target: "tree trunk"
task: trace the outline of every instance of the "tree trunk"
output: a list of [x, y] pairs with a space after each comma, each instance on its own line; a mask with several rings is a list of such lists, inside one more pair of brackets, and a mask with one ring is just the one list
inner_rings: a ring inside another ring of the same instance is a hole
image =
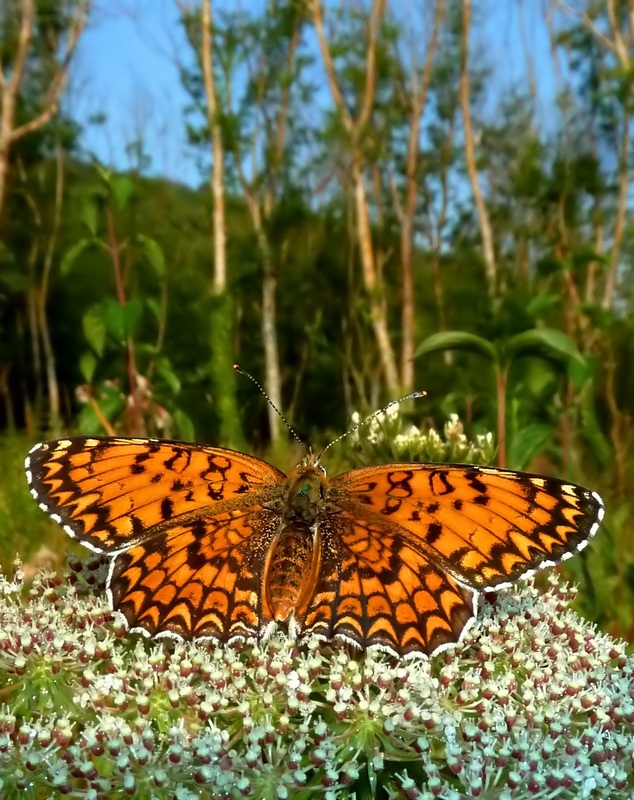
[[374, 332], [388, 392], [391, 397], [395, 397], [401, 389], [395, 355], [390, 340], [388, 322], [377, 279], [376, 266], [372, 241], [369, 215], [362, 171], [357, 155], [353, 163], [353, 174], [357, 229], [363, 278], [368, 298], [372, 320], [372, 325]]
[[64, 165], [63, 152], [60, 142], [57, 146], [56, 171], [55, 206], [53, 224], [46, 250], [40, 290], [38, 296], [38, 326], [43, 348], [49, 407], [48, 428], [52, 436], [57, 438], [61, 433], [61, 421], [59, 388], [56, 371], [56, 362], [49, 329], [47, 313], [47, 304], [50, 275], [53, 263], [56, 243], [61, 221], [64, 187]]
[[211, 0], [204, 0], [201, 14], [202, 34], [202, 44], [201, 59], [207, 104], [207, 116], [213, 152], [213, 168], [210, 177], [210, 187], [213, 200], [213, 245], [214, 259], [210, 311], [210, 374], [222, 443], [238, 449], [244, 449], [246, 445], [242, 428], [237, 398], [236, 374], [233, 368], [235, 357], [233, 350], [233, 306], [227, 290], [227, 247], [224, 176], [224, 150], [221, 127], [218, 118], [218, 102], [213, 69], [213, 46], [214, 26]]
[[619, 186], [617, 212], [614, 229], [610, 261], [610, 269], [606, 281], [602, 305], [605, 310], [611, 308], [617, 280], [619, 261], [627, 214], [630, 182], [629, 152], [630, 146], [630, 116], [624, 105], [623, 116], [623, 127], [620, 151], [618, 155], [619, 165]]
[[401, 388], [408, 392], [413, 389], [414, 379], [414, 355], [416, 332], [413, 253], [414, 249], [414, 224], [420, 179], [418, 161], [420, 149], [420, 127], [432, 74], [433, 59], [445, 10], [445, 0], [438, 0], [436, 8], [433, 32], [427, 46], [424, 67], [418, 91], [413, 97], [406, 166], [406, 186], [405, 201], [401, 217], [402, 308], [401, 312], [402, 334], [401, 359]]
[[262, 332], [265, 363], [265, 370], [266, 390], [270, 401], [267, 410], [271, 441], [274, 446], [279, 441], [281, 420], [271, 403], [282, 411], [281, 374], [279, 364], [279, 351], [276, 322], [276, 304], [277, 278], [273, 264], [271, 249], [264, 230], [260, 227], [257, 232], [258, 245], [263, 267], [262, 292]]
[[354, 119], [347, 106], [338, 81], [331, 52], [325, 37], [320, 0], [313, 0], [312, 6], [314, 23], [331, 93], [349, 138], [357, 232], [363, 279], [372, 318], [371, 324], [379, 353], [379, 357], [388, 394], [393, 397], [400, 392], [400, 380], [396, 358], [390, 338], [385, 304], [381, 295], [382, 288], [378, 273], [372, 241], [370, 219], [363, 175], [363, 153], [362, 142], [371, 116], [376, 90], [376, 54], [379, 25], [386, 12], [386, 0], [374, 0], [368, 23], [368, 41], [365, 74], [365, 84], [358, 114]]
[[463, 0], [463, 20], [461, 50], [460, 90], [460, 99], [463, 119], [466, 163], [479, 222], [488, 292], [491, 299], [495, 298], [497, 294], [497, 267], [495, 255], [493, 233], [486, 205], [481, 188], [477, 168], [475, 152], [475, 144], [472, 126], [470, 106], [468, 61], [470, 28], [471, 0]]

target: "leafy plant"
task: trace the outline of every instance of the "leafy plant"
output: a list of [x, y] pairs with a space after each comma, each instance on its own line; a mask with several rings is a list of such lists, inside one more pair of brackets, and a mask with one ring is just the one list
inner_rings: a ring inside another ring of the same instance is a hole
[[[174, 428], [181, 435], [191, 434], [191, 424], [175, 402], [181, 390], [181, 382], [168, 357], [161, 351], [166, 321], [165, 261], [161, 247], [155, 239], [135, 232], [120, 240], [116, 230], [115, 215], [128, 211], [134, 198], [134, 184], [128, 176], [114, 174], [98, 166], [99, 186], [84, 200], [81, 215], [88, 234], [73, 244], [66, 252], [61, 263], [61, 275], [68, 276], [82, 254], [95, 251], [105, 253], [111, 265], [114, 282], [114, 297], [105, 297], [89, 306], [82, 316], [82, 330], [88, 347], [79, 358], [79, 368], [86, 383], [78, 395], [85, 405], [78, 422], [81, 433], [113, 432], [117, 429], [136, 435], [158, 432], [169, 435]], [[142, 280], [133, 280], [135, 270], [140, 270], [143, 263], [150, 266], [153, 279], [148, 292]], [[113, 371], [118, 374], [116, 380], [100, 377]], [[106, 230], [102, 235], [99, 225], [101, 218], [105, 218]], [[129, 285], [133, 286], [134, 296], [130, 297]]]
[[[472, 333], [461, 331], [449, 331], [433, 334], [425, 339], [415, 351], [415, 357], [435, 352], [449, 350], [460, 350], [472, 353], [486, 359], [491, 365], [494, 372], [497, 414], [496, 434], [498, 445], [498, 465], [503, 467], [507, 465], [507, 409], [509, 370], [513, 361], [527, 356], [565, 360], [574, 360], [583, 364], [583, 357], [569, 337], [560, 330], [548, 328], [534, 328], [498, 342], [491, 342], [484, 338]], [[524, 447], [537, 452], [541, 443], [545, 441], [543, 427], [532, 427], [521, 432], [519, 443], [513, 445], [511, 452], [514, 458], [520, 457]]]

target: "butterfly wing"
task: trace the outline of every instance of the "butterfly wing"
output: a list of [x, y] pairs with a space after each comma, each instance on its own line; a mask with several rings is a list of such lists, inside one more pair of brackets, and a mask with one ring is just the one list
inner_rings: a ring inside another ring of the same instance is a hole
[[459, 583], [410, 542], [407, 532], [383, 519], [371, 520], [366, 514], [343, 511], [325, 517], [318, 527], [322, 552], [322, 566], [314, 594], [305, 613], [297, 622], [304, 635], [313, 634], [328, 641], [334, 638], [341, 638], [361, 648], [374, 647], [399, 656], [434, 653], [459, 640], [469, 627], [476, 611], [477, 594]]
[[140, 543], [118, 554], [112, 561], [108, 581], [110, 605], [124, 614], [132, 631], [152, 636], [172, 636], [185, 639], [208, 637], [225, 642], [235, 639], [251, 639], [263, 636], [272, 620], [263, 618], [262, 603], [262, 585], [266, 558], [272, 540], [279, 528], [279, 516], [265, 510], [260, 505], [238, 511], [220, 513], [172, 527], [156, 535], [150, 543]]
[[551, 566], [570, 557], [585, 547], [598, 528], [604, 513], [601, 499], [597, 494], [577, 485], [553, 478], [486, 467], [451, 465], [399, 464], [359, 469], [338, 476], [332, 480], [334, 502], [354, 515], [364, 516], [380, 525], [380, 519], [400, 526], [408, 547], [424, 555], [459, 581], [479, 591], [503, 588], [543, 567]]
[[159, 535], [161, 531], [221, 511], [223, 507], [247, 507], [285, 478], [284, 474], [264, 461], [232, 450], [174, 442], [143, 439], [77, 437], [48, 442], [34, 447], [24, 463], [31, 492], [42, 508], [73, 537], [92, 550], [112, 554]]

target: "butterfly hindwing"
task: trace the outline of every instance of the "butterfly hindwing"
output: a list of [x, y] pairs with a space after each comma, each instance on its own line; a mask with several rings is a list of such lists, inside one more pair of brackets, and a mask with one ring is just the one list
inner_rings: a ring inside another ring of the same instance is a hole
[[323, 556], [322, 570], [312, 600], [300, 624], [306, 633], [312, 633], [327, 640], [337, 637], [361, 647], [378, 647], [398, 656], [419, 653], [430, 654], [455, 642], [465, 633], [475, 613], [476, 594], [455, 581], [452, 576], [418, 550], [413, 548], [395, 525], [380, 519], [372, 521], [345, 511], [325, 518], [319, 527]]
[[253, 639], [261, 636], [269, 620], [263, 620], [261, 587], [267, 552], [279, 526], [276, 515], [257, 506], [238, 512], [225, 512], [174, 527], [154, 538], [150, 543], [138, 544], [113, 558], [108, 582], [112, 605], [124, 614], [132, 630], [149, 635], [168, 635], [188, 640], [207, 637], [226, 642], [234, 638]]

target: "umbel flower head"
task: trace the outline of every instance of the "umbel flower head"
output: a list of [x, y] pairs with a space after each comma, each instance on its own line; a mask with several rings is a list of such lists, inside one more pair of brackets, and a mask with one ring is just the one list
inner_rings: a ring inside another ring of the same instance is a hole
[[[451, 413], [440, 435], [434, 428], [422, 429], [413, 424], [406, 424], [400, 413], [399, 403], [393, 403], [382, 412], [376, 414], [364, 425], [350, 434], [348, 456], [353, 463], [363, 465], [394, 461], [443, 462], [485, 464], [492, 462], [495, 452], [495, 445], [492, 433], [476, 434], [471, 440], [465, 435], [463, 425], [457, 414]], [[359, 425], [363, 418], [355, 411], [351, 418], [352, 425]]]
[[98, 557], [82, 563], [72, 558], [66, 579], [41, 572], [25, 595], [19, 562], [11, 579], [0, 577], [0, 797], [40, 798], [210, 798], [434, 798], [631, 798], [634, 790], [634, 659], [626, 655], [624, 645], [597, 631], [568, 608], [575, 592], [551, 574], [543, 592], [530, 583], [496, 595], [494, 604], [484, 603], [477, 622], [461, 645], [434, 658], [403, 661], [375, 652], [364, 653], [313, 641], [300, 646], [281, 635], [260, 646], [234, 647], [147, 641], [127, 634], [121, 621], [109, 611], [101, 593], [105, 573]]

